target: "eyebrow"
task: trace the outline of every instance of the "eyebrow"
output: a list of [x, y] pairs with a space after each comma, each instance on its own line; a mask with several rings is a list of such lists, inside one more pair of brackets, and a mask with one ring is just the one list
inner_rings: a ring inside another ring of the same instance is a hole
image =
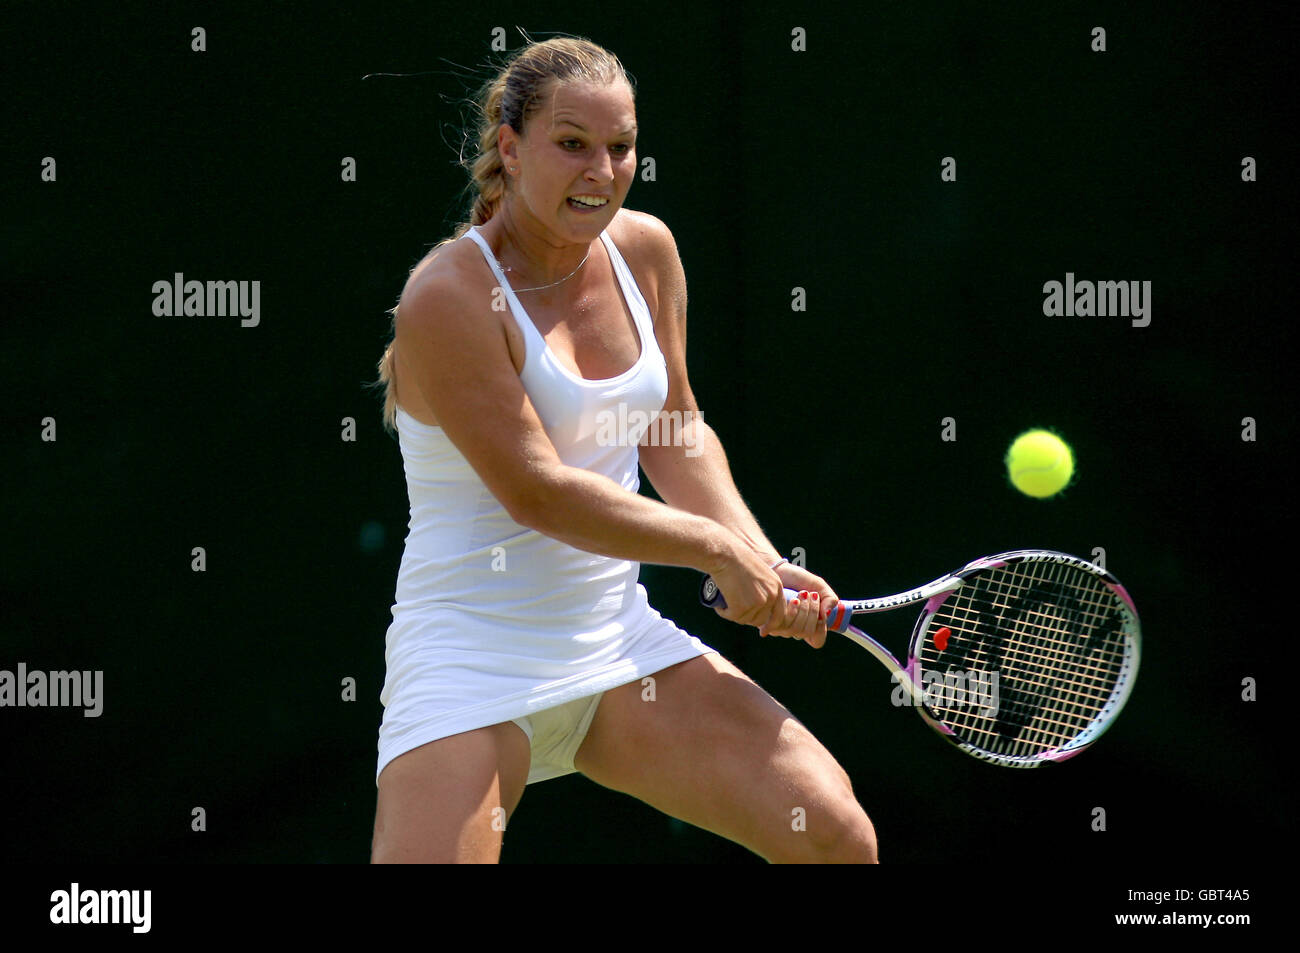
[[[558, 120], [555, 125], [570, 125], [585, 133], [589, 132], [586, 128], [579, 124], [570, 120]], [[627, 135], [637, 132], [637, 126], [634, 124], [620, 131], [617, 135]]]

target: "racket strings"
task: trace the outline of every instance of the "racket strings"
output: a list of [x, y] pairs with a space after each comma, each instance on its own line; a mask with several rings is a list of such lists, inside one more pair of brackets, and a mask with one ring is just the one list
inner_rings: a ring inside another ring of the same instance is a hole
[[[1091, 651], [1078, 660], [1071, 658], [1079, 651], [1077, 643], [1043, 638], [1035, 634], [1029, 639], [1007, 640], [1005, 636], [995, 651], [989, 648], [979, 634], [975, 619], [948, 613], [936, 614], [936, 625], [945, 625], [976, 645], [962, 654], [962, 659], [979, 667], [991, 667], [994, 662], [1004, 663], [1008, 660], [1038, 664], [1069, 663], [1071, 670], [1081, 676], [1076, 683], [1083, 694], [1115, 674], [1122, 659], [1122, 644], [1119, 651], [1102, 649]], [[935, 648], [934, 653], [939, 661], [956, 653], [940, 652]], [[1041, 624], [1041, 620], [1031, 619], [1029, 624]]]
[[[1116, 677], [1123, 660], [1122, 642], [1119, 646], [1102, 647], [1085, 655], [1080, 659], [1073, 658], [1079, 647], [1077, 643], [1043, 637], [1038, 633], [1027, 639], [1004, 640], [998, 649], [996, 658], [978, 635], [975, 618], [957, 613], [940, 613], [936, 615], [936, 625], [947, 625], [977, 644], [962, 659], [978, 671], [1018, 662], [1039, 669], [1046, 665], [1067, 665], [1074, 678], [1064, 687], [1067, 692], [1073, 690], [1082, 701], [1091, 698], [1103, 701], [1109, 698], [1109, 690], [1099, 691], [1099, 687]], [[1040, 626], [1044, 620], [1031, 618], [1027, 624]], [[937, 661], [942, 661], [947, 653], [936, 651]], [[1002, 668], [1003, 676], [1008, 674], [1006, 668]]]
[[[1089, 680], [1097, 678], [1096, 666], [1078, 665], [1079, 654], [1071, 644], [1063, 645], [1058, 638], [1043, 646], [1037, 645], [1030, 639], [1020, 638], [1013, 620], [1011, 642], [987, 661], [998, 671], [1002, 683], [998, 709], [991, 724], [988, 718], [978, 723], [967, 717], [956, 718], [970, 733], [982, 736], [987, 746], [1004, 749], [1011, 756], [1022, 756], [1058, 748], [1087, 729], [1108, 699], [1109, 692], [1090, 690]], [[1029, 619], [1021, 624], [1044, 625], [1044, 619]]]
[[[999, 668], [1003, 677], [1016, 675], [1017, 667], [1028, 669], [1028, 678], [1042, 677], [1049, 668], [1067, 672], [1073, 676], [1066, 687], [1085, 699], [1091, 694], [1104, 700], [1110, 696], [1108, 682], [1117, 675], [1122, 659], [1122, 650], [1106, 652], [1104, 645], [1081, 655], [1079, 640], [1072, 638], [1067, 640], [1045, 634], [1050, 628], [1058, 626], [1061, 620], [1036, 612], [1013, 623], [1014, 627], [994, 644], [984, 637], [980, 619], [960, 605], [936, 615], [936, 624], [944, 624], [956, 629], [968, 644], [962, 660], [976, 668]], [[955, 652], [937, 652], [940, 664], [947, 655], [955, 659]], [[1100, 694], [1089, 691], [1103, 685], [1107, 689]], [[1028, 633], [1016, 630], [1028, 628]]]
[[[972, 578], [944, 602], [930, 622], [921, 650], [922, 668], [940, 673], [965, 672], [967, 686], [976, 685], [975, 697], [961, 700], [941, 691], [938, 705], [931, 706], [942, 722], [964, 740], [990, 753], [1010, 757], [1029, 757], [1064, 746], [1091, 728], [1114, 697], [1124, 669], [1126, 650], [1122, 603], [1101, 578], [1082, 570], [1054, 562], [1030, 562], [986, 571]], [[933, 633], [945, 626], [951, 631], [944, 650], [935, 645]], [[996, 693], [992, 693], [992, 674], [997, 673]], [[966, 701], [962, 704], [944, 706], [944, 701]]]
[[[1096, 665], [1079, 665], [1079, 659], [1087, 655], [1054, 641], [1045, 652], [1030, 640], [1016, 638], [998, 660], [1004, 663], [999, 675], [1008, 677], [994, 725], [969, 723], [967, 727], [1015, 756], [1022, 756], [1060, 747], [1087, 729], [1108, 700], [1110, 673], [1103, 673], [1106, 682], [1101, 691], [1089, 690], [1089, 680], [1098, 677]], [[1029, 619], [1026, 624], [1044, 624], [1042, 619]], [[1001, 746], [995, 742], [993, 731], [1003, 740]]]

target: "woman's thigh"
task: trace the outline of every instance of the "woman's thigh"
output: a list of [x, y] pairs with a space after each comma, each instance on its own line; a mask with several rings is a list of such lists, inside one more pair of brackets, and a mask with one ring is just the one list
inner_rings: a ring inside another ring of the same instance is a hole
[[380, 774], [371, 862], [486, 863], [499, 861], [503, 831], [524, 790], [530, 765], [530, 746], [526, 734], [514, 723], [502, 723], [429, 742], [392, 760]]
[[575, 762], [578, 770], [599, 784], [631, 795], [672, 816], [735, 841], [772, 862], [875, 862], [875, 830], [854, 796], [848, 776], [818, 740], [782, 706], [722, 656], [713, 653], [656, 672], [652, 686], [637, 682], [606, 692]]

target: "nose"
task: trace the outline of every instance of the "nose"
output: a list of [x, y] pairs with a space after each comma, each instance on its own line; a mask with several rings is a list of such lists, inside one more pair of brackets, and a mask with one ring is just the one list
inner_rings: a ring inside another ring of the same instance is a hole
[[612, 182], [614, 178], [612, 159], [607, 150], [600, 149], [586, 173], [588, 180], [598, 184], [604, 184]]

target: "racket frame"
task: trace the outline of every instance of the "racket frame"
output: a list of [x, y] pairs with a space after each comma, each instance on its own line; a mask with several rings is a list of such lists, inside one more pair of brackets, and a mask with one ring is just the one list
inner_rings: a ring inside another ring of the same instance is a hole
[[[961, 569], [912, 590], [876, 599], [840, 601], [827, 618], [827, 630], [838, 632], [870, 653], [890, 672], [894, 681], [905, 689], [922, 720], [951, 743], [973, 757], [1006, 767], [1033, 768], [1047, 762], [1060, 762], [1076, 756], [1092, 745], [1111, 726], [1130, 696], [1140, 662], [1141, 646], [1140, 622], [1133, 600], [1115, 576], [1093, 563], [1073, 555], [1049, 550], [1015, 550], [973, 560]], [[1124, 651], [1117, 680], [1109, 699], [1084, 730], [1059, 747], [1030, 755], [1017, 756], [995, 753], [963, 740], [933, 712], [922, 686], [921, 650], [931, 622], [947, 600], [984, 572], [1028, 562], [1040, 562], [1066, 566], [1094, 575], [1118, 597], [1123, 621]], [[922, 602], [926, 603], [913, 628], [906, 665], [877, 640], [851, 624], [854, 616], [887, 611]], [[701, 601], [706, 605], [714, 605], [720, 597], [713, 579], [706, 577], [701, 587]], [[787, 600], [797, 598], [797, 592], [786, 589]]]

